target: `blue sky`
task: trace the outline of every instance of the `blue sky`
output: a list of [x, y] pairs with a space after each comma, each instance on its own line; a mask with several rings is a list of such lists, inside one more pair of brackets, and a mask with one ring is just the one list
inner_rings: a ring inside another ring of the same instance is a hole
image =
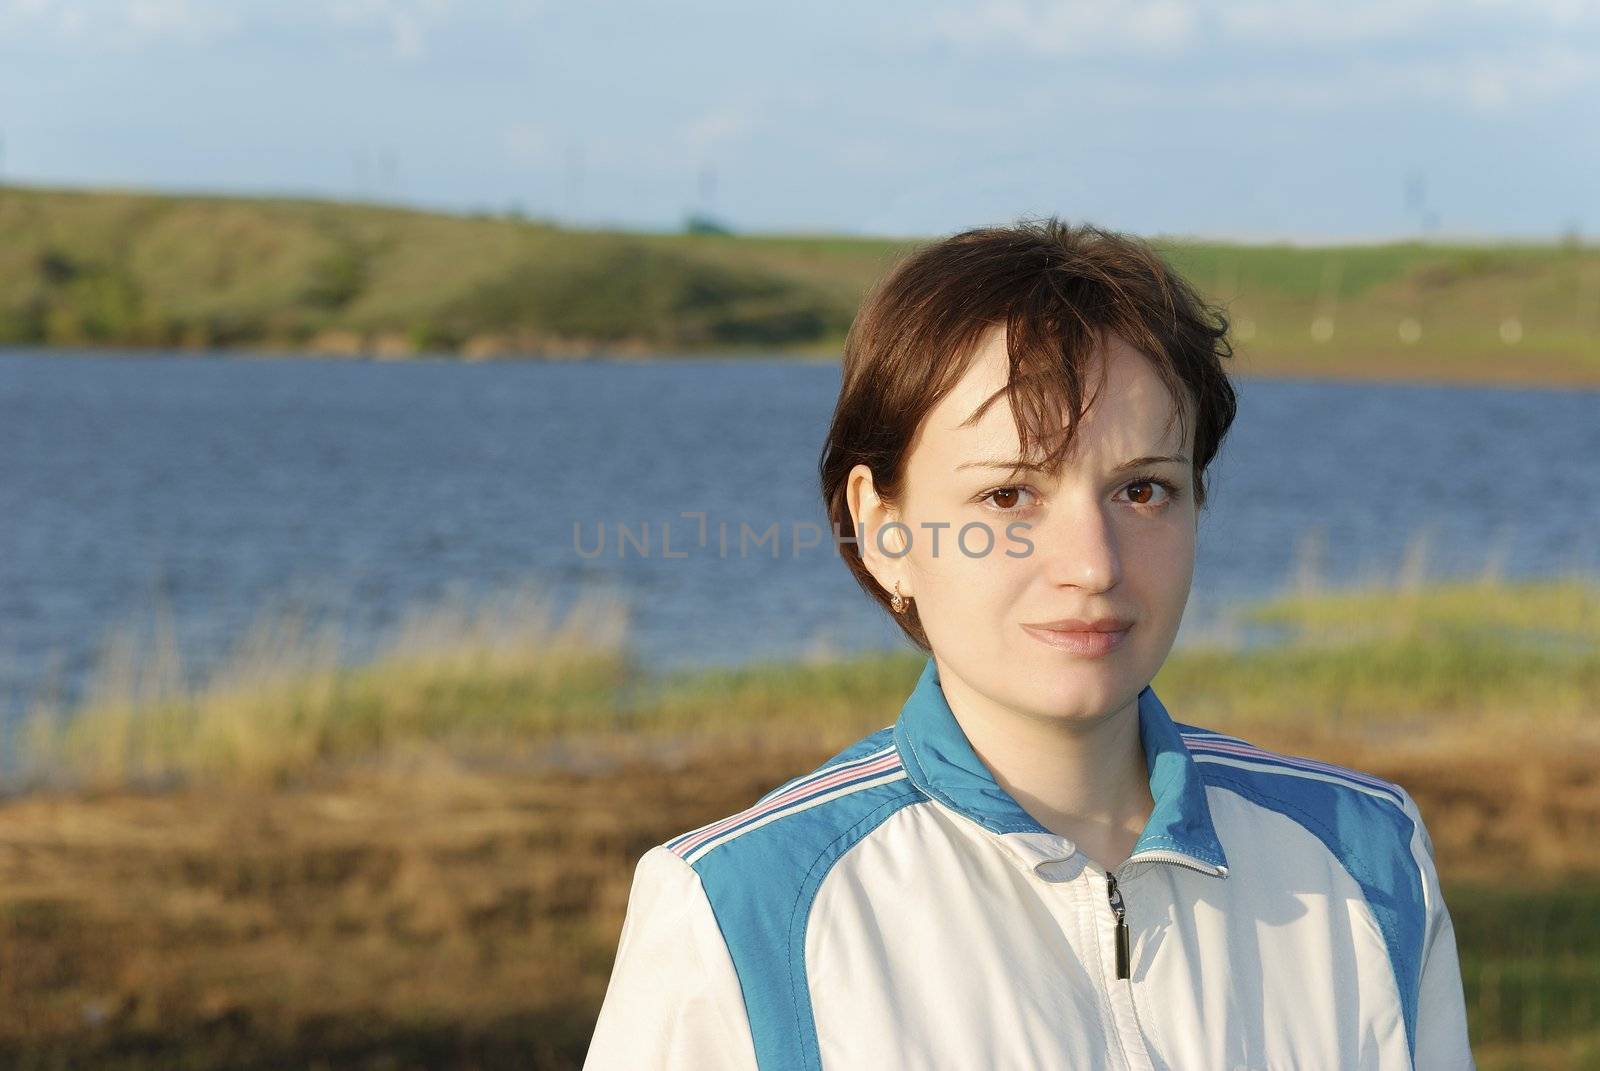
[[882, 2], [469, 3], [446, 0], [127, 0], [0, 0], [0, 180], [28, 184], [292, 194], [380, 200], [448, 210], [510, 209], [575, 224], [676, 230], [689, 210], [708, 210], [740, 230], [925, 235], [1050, 213], [1139, 233], [1314, 241], [1412, 236], [1553, 238], [1570, 227], [1600, 233], [1600, 4], [1566, 0], [1346, 0], [1340, 3], [1256, 0]]

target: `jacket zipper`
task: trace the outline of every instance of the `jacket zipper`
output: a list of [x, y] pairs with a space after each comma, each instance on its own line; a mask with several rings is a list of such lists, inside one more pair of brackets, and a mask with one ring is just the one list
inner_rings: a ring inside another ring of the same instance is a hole
[[1116, 978], [1125, 979], [1130, 977], [1129, 963], [1130, 959], [1128, 927], [1126, 921], [1124, 904], [1114, 875], [1107, 873], [1108, 895], [1111, 906], [1116, 916]]
[[[1108, 871], [1106, 875], [1109, 903], [1116, 916], [1115, 942], [1116, 948], [1116, 978], [1129, 979], [1131, 955], [1129, 931], [1126, 921], [1125, 905], [1118, 886], [1115, 874]], [[1177, 853], [1150, 851], [1132, 857], [1126, 862], [1141, 861], [1174, 863], [1215, 875], [1226, 874], [1225, 868], [1203, 865]]]
[[[1144, 1048], [1143, 1029], [1139, 1023], [1138, 1009], [1133, 999], [1131, 976], [1131, 938], [1126, 916], [1126, 906], [1114, 872], [1105, 871], [1108, 902], [1116, 918], [1115, 941], [1115, 956], [1116, 980], [1129, 982], [1129, 988], [1123, 991], [1119, 985], [1115, 990], [1125, 993], [1132, 1019], [1133, 1042], [1124, 1037], [1121, 1027], [1112, 1030], [1125, 1061], [1131, 1067], [1136, 1053], [1142, 1053], [1148, 1061], [1148, 1051]], [[1117, 870], [1133, 862], [1153, 862], [1173, 864], [1217, 876], [1226, 874], [1225, 868], [1195, 860], [1184, 854], [1166, 850], [1156, 849], [1139, 853], [1126, 860]], [[1115, 994], [1107, 993], [1108, 997], [1115, 1003]], [[1113, 1006], [1113, 1025], [1117, 1022]], [[1130, 1052], [1135, 1040], [1138, 1046]], [[1149, 1067], [1142, 1060], [1140, 1066]]]

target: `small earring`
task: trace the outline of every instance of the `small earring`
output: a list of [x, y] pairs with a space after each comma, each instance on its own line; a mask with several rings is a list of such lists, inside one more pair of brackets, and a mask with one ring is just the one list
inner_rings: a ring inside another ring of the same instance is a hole
[[899, 591], [898, 580], [894, 587], [894, 591], [891, 597], [891, 605], [894, 613], [899, 614], [905, 612], [907, 600]]

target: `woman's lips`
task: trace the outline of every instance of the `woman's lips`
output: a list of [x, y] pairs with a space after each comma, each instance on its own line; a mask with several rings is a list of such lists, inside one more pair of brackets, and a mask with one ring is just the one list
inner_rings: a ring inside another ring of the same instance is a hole
[[1023, 624], [1023, 630], [1043, 644], [1078, 655], [1089, 657], [1103, 656], [1121, 645], [1131, 629], [1132, 625], [1116, 631], [1064, 631]]

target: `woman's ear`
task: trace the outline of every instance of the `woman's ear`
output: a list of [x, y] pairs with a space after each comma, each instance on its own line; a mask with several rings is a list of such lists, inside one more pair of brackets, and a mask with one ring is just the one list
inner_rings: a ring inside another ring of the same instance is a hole
[[899, 592], [909, 599], [914, 593], [904, 567], [905, 532], [898, 527], [884, 532], [884, 526], [898, 520], [897, 512], [879, 497], [870, 468], [864, 464], [856, 464], [848, 475], [846, 483], [847, 504], [860, 541], [857, 548], [864, 565], [886, 592], [895, 591], [897, 582]]

